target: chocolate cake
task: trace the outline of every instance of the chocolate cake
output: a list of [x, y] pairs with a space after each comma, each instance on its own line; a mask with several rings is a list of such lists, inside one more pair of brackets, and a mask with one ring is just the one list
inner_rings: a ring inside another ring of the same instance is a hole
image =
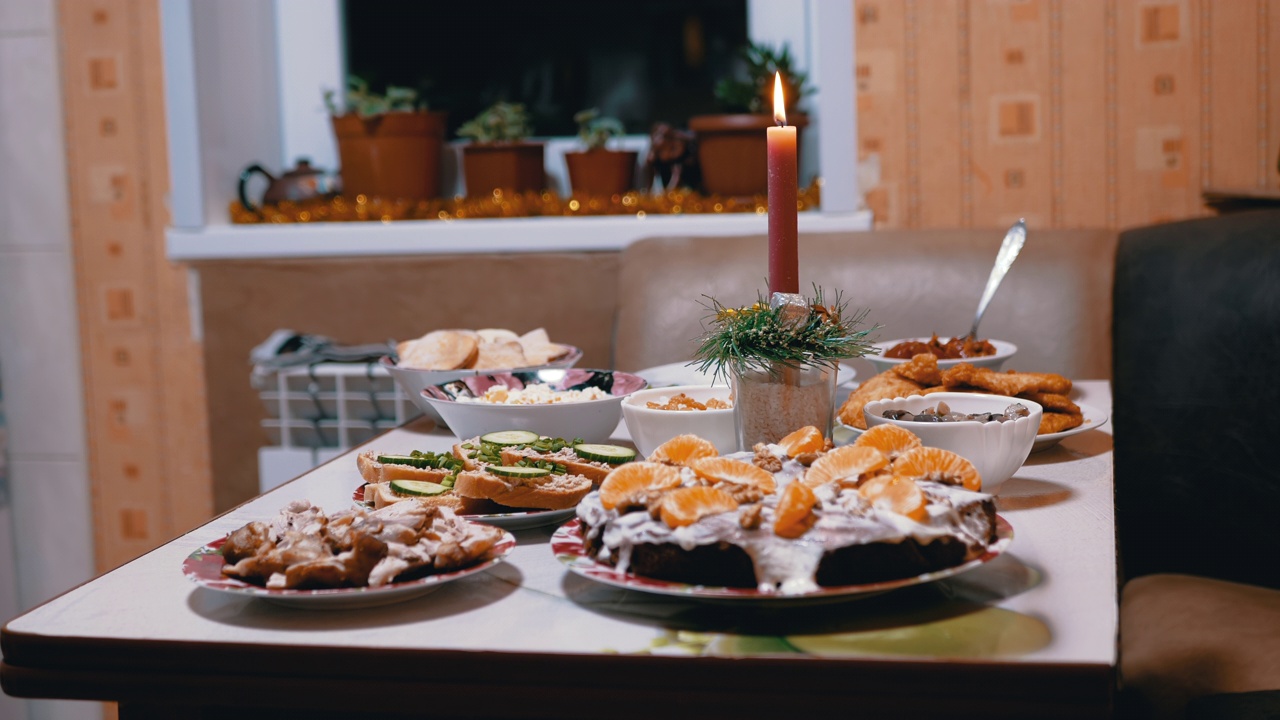
[[[821, 484], [811, 490], [816, 499], [799, 537], [784, 537], [774, 532], [780, 501], [788, 484], [802, 481], [807, 467], [769, 445], [781, 462], [771, 464], [778, 491], [749, 498], [735, 509], [706, 515], [687, 525], [673, 527], [656, 512], [657, 493], [607, 509], [599, 491], [590, 493], [578, 507], [585, 547], [595, 560], [639, 576], [698, 585], [749, 588], [780, 594], [801, 594], [819, 589], [902, 579], [955, 566], [980, 557], [997, 538], [994, 497], [957, 486], [924, 480], [915, 481], [925, 500], [916, 520], [867, 499], [858, 489], [858, 478]], [[708, 483], [686, 466], [679, 469], [684, 488]], [[751, 462], [752, 453], [740, 453], [730, 457]]]

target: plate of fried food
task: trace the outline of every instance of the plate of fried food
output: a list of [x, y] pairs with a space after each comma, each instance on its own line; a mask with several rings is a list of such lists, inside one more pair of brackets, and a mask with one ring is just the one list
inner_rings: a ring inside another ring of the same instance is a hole
[[945, 392], [970, 392], [996, 394], [1027, 399], [1040, 404], [1044, 410], [1032, 453], [1044, 450], [1072, 435], [1099, 427], [1107, 421], [1107, 414], [1097, 409], [1076, 404], [1069, 396], [1072, 388], [1072, 380], [1055, 373], [1002, 371], [961, 363], [948, 368], [939, 367], [937, 358], [930, 354], [920, 354], [864, 381], [851, 393], [838, 412], [839, 422], [857, 434], [867, 429], [863, 409], [869, 401]]
[[516, 545], [515, 537], [499, 528], [463, 519], [448, 508], [405, 502], [374, 511], [356, 507], [329, 514], [305, 500], [294, 500], [269, 520], [252, 522], [197, 549], [186, 558], [181, 569], [190, 580], [212, 591], [260, 599], [285, 606], [322, 609], [364, 608], [399, 602], [424, 595], [447, 583], [482, 571], [501, 561]]

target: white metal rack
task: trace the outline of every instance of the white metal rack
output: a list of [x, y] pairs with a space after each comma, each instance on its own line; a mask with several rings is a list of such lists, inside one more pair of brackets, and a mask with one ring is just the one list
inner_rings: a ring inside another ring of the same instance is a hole
[[271, 445], [259, 449], [259, 483], [262, 492], [272, 488], [383, 432], [418, 416], [422, 413], [397, 386], [389, 374], [376, 363], [330, 363], [279, 370], [256, 383], [267, 417], [261, 423], [272, 441]]

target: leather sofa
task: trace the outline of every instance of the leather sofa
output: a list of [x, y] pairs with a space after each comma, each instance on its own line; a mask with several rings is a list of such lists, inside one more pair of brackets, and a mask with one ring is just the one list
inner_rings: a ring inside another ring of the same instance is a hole
[[1126, 583], [1120, 608], [1122, 699], [1132, 717], [1191, 718], [1280, 718], [1280, 426], [1274, 368], [1280, 355], [1280, 211], [1261, 211], [1138, 228], [1121, 234], [1116, 257], [1113, 322], [1113, 422], [1118, 545]]
[[[1003, 236], [1003, 230], [896, 230], [801, 235], [799, 247], [801, 290], [810, 295], [814, 283], [828, 292], [840, 290], [851, 311], [868, 309], [868, 320], [883, 326], [874, 334], [883, 339], [939, 334], [947, 337], [967, 332]], [[980, 334], [1016, 343], [1019, 349], [1011, 368], [1059, 372], [1075, 378], [1109, 378], [1111, 292], [1116, 234], [1108, 231], [1050, 230], [1034, 231], [984, 316]], [[615, 368], [633, 370], [692, 358], [701, 330], [701, 319], [709, 315], [708, 296], [732, 306], [752, 303], [766, 289], [767, 241], [764, 236], [666, 237], [641, 240], [624, 250], [620, 259], [614, 346]], [[858, 373], [872, 372], [867, 364]]]

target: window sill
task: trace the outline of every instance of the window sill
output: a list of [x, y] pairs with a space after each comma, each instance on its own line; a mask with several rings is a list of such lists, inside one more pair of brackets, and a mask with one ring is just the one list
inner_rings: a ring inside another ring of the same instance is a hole
[[[527, 218], [412, 221], [270, 225], [210, 225], [195, 230], [168, 228], [166, 232], [168, 259], [182, 262], [263, 259], [278, 259], [461, 254], [619, 251], [640, 238], [661, 235], [717, 236], [767, 234], [767, 215], [726, 214], [722, 215], [608, 216], [568, 218]], [[873, 216], [866, 210], [843, 214], [803, 213], [799, 216], [800, 232], [869, 231]]]

